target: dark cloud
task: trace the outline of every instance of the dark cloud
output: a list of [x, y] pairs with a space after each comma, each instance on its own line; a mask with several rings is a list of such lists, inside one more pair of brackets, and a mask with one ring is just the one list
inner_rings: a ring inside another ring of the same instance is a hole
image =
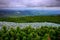
[[60, 0], [0, 0], [0, 8], [13, 8], [18, 7], [16, 8], [23, 7], [60, 7]]

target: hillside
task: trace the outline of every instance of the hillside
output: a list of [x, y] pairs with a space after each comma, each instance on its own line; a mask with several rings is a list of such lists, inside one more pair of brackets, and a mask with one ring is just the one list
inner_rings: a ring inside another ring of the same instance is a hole
[[56, 23], [60, 23], [60, 16], [26, 16], [24, 17], [0, 17], [0, 21], [1, 21], [14, 22], [24, 23], [33, 22], [51, 22]]

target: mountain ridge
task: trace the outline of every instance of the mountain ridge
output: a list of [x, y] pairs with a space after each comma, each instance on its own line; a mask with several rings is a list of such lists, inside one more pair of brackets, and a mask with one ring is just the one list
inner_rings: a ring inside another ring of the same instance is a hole
[[0, 10], [0, 16], [53, 16], [51, 15], [55, 16], [53, 15], [57, 16], [55, 15], [60, 15], [60, 10]]

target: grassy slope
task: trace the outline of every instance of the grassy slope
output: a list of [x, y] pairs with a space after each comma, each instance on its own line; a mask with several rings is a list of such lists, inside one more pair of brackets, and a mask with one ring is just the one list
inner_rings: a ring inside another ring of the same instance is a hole
[[4, 17], [6, 18], [0, 17], [0, 21], [4, 21], [13, 22], [19, 22], [23, 23], [28, 22], [49, 22], [60, 23], [60, 16], [27, 16], [23, 17], [14, 17], [16, 18], [8, 17]]

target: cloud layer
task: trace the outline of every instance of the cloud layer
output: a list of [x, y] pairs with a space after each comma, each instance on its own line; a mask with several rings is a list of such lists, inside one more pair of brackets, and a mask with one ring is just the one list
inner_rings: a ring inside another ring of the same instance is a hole
[[0, 8], [14, 8], [27, 7], [60, 7], [60, 0], [0, 0]]

